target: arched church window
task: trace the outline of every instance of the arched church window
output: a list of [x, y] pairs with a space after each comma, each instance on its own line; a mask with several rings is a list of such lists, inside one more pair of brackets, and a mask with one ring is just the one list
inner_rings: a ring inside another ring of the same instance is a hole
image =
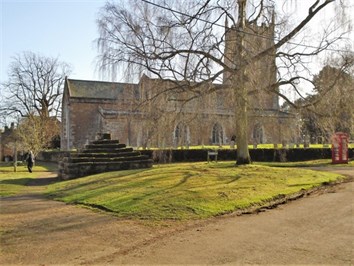
[[180, 146], [189, 145], [190, 139], [189, 132], [189, 128], [184, 123], [180, 123], [175, 127], [174, 136], [174, 142], [175, 146]]
[[138, 87], [135, 87], [134, 90], [134, 98], [135, 100], [139, 100], [140, 98], [140, 91]]
[[212, 144], [222, 145], [223, 143], [223, 130], [222, 126], [218, 123], [215, 123], [212, 130]]
[[254, 141], [256, 144], [260, 144], [264, 143], [264, 133], [263, 126], [259, 123], [257, 123], [254, 128], [253, 131], [253, 137]]

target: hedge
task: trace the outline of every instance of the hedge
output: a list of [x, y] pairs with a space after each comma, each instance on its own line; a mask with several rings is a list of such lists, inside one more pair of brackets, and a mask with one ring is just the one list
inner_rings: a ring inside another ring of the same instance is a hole
[[[303, 161], [321, 159], [331, 159], [332, 153], [330, 148], [326, 149], [322, 148], [313, 148], [303, 149], [295, 148], [293, 149], [251, 149], [249, 150], [252, 161], [267, 162], [288, 162]], [[207, 160], [207, 149], [186, 149], [180, 150], [169, 149], [165, 150], [142, 150], [141, 153], [149, 156], [153, 159], [155, 163], [184, 162], [198, 162]], [[236, 160], [237, 150], [229, 149], [218, 149], [218, 160], [223, 161], [232, 160]], [[354, 158], [354, 149], [350, 148], [349, 151], [349, 158]]]

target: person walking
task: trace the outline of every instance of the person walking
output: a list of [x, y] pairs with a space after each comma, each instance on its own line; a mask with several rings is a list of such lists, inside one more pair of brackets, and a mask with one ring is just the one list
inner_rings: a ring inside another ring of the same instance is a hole
[[32, 170], [34, 162], [34, 156], [32, 151], [30, 150], [27, 155], [27, 167], [29, 172], [32, 173]]

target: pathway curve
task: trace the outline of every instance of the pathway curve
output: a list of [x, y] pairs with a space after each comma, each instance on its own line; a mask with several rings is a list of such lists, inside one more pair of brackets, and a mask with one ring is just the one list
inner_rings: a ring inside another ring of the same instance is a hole
[[[1, 238], [0, 265], [17, 264], [34, 264], [38, 265], [63, 264], [75, 265], [82, 264], [208, 264], [266, 264], [342, 264], [349, 265], [354, 263], [354, 210], [354, 182], [348, 182], [330, 188], [328, 193], [314, 193], [307, 197], [279, 206], [275, 209], [257, 214], [240, 216], [229, 215], [200, 222], [178, 223], [167, 223], [163, 226], [147, 225], [140, 222], [125, 220], [103, 213], [46, 199], [38, 193], [29, 194], [1, 199], [1, 218], [0, 222]], [[333, 167], [320, 170], [328, 170], [354, 177], [354, 169], [347, 167]], [[49, 176], [46, 181], [38, 180], [31, 184], [39, 188], [51, 181]]]

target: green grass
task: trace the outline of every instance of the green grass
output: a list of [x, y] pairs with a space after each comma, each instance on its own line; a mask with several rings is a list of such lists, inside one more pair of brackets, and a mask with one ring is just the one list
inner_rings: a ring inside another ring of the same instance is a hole
[[56, 165], [50, 164], [43, 164], [35, 165], [32, 173], [29, 173], [26, 166], [22, 165], [17, 166], [16, 172], [14, 172], [14, 166], [10, 163], [0, 163], [0, 197], [11, 196], [22, 193], [26, 190], [26, 185], [34, 178], [42, 176], [44, 172], [52, 171], [56, 171]]
[[303, 169], [273, 167], [257, 164], [235, 167], [233, 162], [209, 163], [187, 163], [159, 165], [147, 170], [136, 170], [104, 173], [73, 180], [57, 183], [49, 186], [47, 195], [55, 199], [70, 203], [82, 204], [96, 207], [113, 212], [117, 216], [126, 218], [155, 220], [174, 219], [180, 220], [205, 218], [223, 214], [265, 202], [282, 195], [292, 194], [303, 189], [309, 189], [325, 183], [334, 181], [343, 177], [337, 174], [314, 171]]

